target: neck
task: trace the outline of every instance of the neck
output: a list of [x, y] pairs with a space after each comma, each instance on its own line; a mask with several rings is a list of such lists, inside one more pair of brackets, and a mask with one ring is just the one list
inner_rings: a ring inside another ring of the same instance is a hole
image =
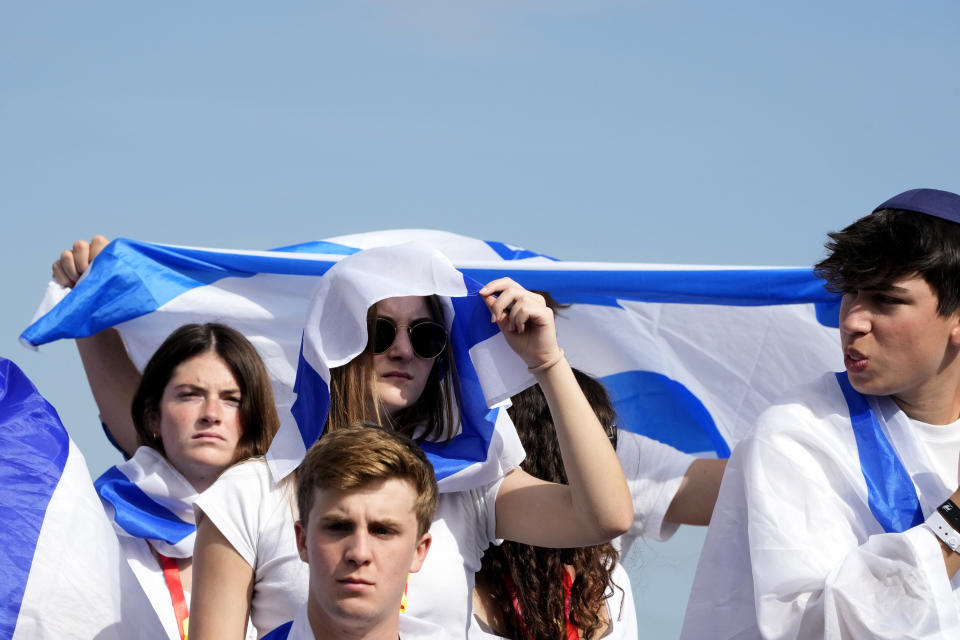
[[953, 423], [960, 418], [960, 380], [947, 379], [937, 384], [927, 385], [921, 389], [898, 394], [894, 394], [890, 397], [906, 415], [912, 419], [932, 425], [944, 425]]
[[311, 599], [307, 608], [308, 618], [315, 640], [399, 640], [399, 602], [392, 616], [386, 616], [382, 619], [369, 621], [365, 620], [360, 621], [350, 620], [334, 619], [327, 615]]

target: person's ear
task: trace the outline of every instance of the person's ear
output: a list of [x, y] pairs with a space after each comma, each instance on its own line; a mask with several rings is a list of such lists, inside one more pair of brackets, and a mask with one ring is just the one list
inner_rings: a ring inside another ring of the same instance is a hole
[[432, 542], [432, 538], [431, 533], [427, 532], [422, 535], [417, 544], [409, 572], [410, 573], [415, 573], [420, 570], [425, 560]]
[[303, 562], [308, 563], [307, 544], [307, 533], [305, 524], [301, 520], [297, 520], [294, 525], [297, 546], [300, 557]]
[[960, 310], [951, 315], [950, 318], [952, 325], [949, 336], [951, 345], [956, 347], [960, 347]]

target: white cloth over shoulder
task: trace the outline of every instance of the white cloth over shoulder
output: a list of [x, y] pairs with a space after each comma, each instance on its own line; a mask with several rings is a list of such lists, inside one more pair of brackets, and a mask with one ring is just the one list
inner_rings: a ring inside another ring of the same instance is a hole
[[[868, 493], [847, 406], [835, 376], [830, 374], [794, 392], [761, 415], [756, 430], [735, 449], [727, 467], [694, 582], [682, 636], [689, 639], [771, 638], [887, 639], [960, 637], [960, 578], [948, 580], [939, 544], [934, 535], [920, 524], [901, 533], [885, 533], [868, 505]], [[924, 517], [951, 494], [955, 479], [941, 478], [936, 474], [907, 417], [889, 399], [868, 397], [868, 402], [914, 484]]]
[[[292, 619], [298, 608], [308, 600], [308, 566], [299, 558], [294, 532], [296, 508], [291, 482], [274, 484], [266, 464], [258, 458], [229, 469], [199, 499], [196, 504], [255, 571], [251, 618], [261, 635]], [[430, 530], [433, 539], [427, 558], [419, 572], [411, 575], [406, 594], [407, 610], [403, 615], [437, 625], [451, 638], [465, 638], [475, 576], [484, 551], [495, 538], [495, 500], [501, 480], [477, 489], [450, 493], [441, 493], [436, 515]]]

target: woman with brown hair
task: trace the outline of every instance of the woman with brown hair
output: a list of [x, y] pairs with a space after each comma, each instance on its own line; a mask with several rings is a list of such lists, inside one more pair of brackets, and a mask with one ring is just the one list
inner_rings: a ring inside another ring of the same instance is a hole
[[[188, 603], [193, 584], [193, 557], [195, 532], [193, 504], [226, 468], [240, 460], [265, 454], [279, 424], [269, 378], [257, 351], [242, 334], [220, 323], [188, 324], [174, 331], [156, 351], [140, 374], [128, 357], [118, 333], [112, 328], [76, 342], [108, 437], [128, 459], [104, 473], [94, 484], [112, 519], [125, 557], [152, 605], [167, 637], [182, 640], [187, 636]], [[95, 239], [93, 249], [81, 240], [54, 264], [54, 277], [61, 285], [72, 287], [104, 243]], [[142, 611], [123, 612], [125, 616], [143, 616], [144, 624], [151, 618]]]

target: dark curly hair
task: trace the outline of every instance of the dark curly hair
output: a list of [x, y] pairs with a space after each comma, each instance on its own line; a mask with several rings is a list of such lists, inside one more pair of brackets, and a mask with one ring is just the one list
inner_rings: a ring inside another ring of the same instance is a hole
[[[486, 590], [496, 608], [494, 614], [503, 627], [495, 630], [508, 637], [527, 640], [565, 638], [566, 617], [564, 604], [563, 575], [570, 566], [575, 574], [571, 594], [571, 620], [582, 632], [584, 638], [592, 638], [604, 625], [605, 592], [610, 588], [622, 589], [613, 583], [610, 576], [618, 557], [617, 552], [611, 544], [569, 549], [548, 549], [506, 541], [498, 547], [492, 545], [484, 554], [477, 580], [478, 587]], [[527, 454], [521, 467], [533, 476], [552, 482], [567, 483], [556, 434], [546, 400], [536, 384], [512, 398], [513, 406], [508, 410]], [[615, 431], [615, 413], [603, 385], [580, 371], [573, 371], [607, 433]], [[517, 585], [516, 594], [522, 619], [515, 614], [510, 584]]]
[[814, 266], [814, 273], [826, 281], [826, 289], [836, 293], [850, 293], [863, 289], [885, 289], [901, 278], [919, 275], [933, 288], [938, 298], [938, 313], [946, 317], [960, 308], [960, 225], [931, 215], [897, 209], [881, 209], [856, 221], [841, 231], [828, 234], [830, 239], [825, 246], [829, 255]]

